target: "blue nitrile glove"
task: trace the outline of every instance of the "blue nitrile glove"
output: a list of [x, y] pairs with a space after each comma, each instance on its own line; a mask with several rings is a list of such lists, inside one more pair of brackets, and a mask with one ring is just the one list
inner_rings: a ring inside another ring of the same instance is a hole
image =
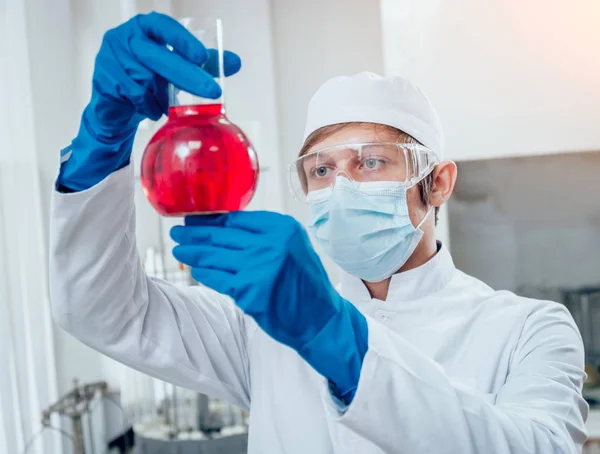
[[[221, 89], [213, 78], [218, 72], [218, 55], [214, 49], [207, 49], [182, 25], [170, 17], [157, 13], [152, 13], [145, 15], [139, 15], [106, 33], [96, 59], [92, 83], [91, 101], [84, 110], [78, 135], [63, 152], [63, 163], [57, 183], [59, 189], [67, 191], [80, 191], [95, 185], [113, 172], [129, 164], [134, 137], [139, 123], [146, 118], [157, 120], [168, 111], [168, 81], [178, 88], [198, 96], [215, 99], [221, 95]], [[240, 69], [241, 61], [235, 53], [223, 52], [223, 67], [225, 75], [232, 75]], [[168, 50], [167, 45], [172, 46], [173, 51]]]
[[176, 226], [171, 231], [171, 237], [178, 243], [173, 252], [176, 259], [192, 267], [192, 276], [201, 283], [231, 297], [244, 312], [252, 317], [263, 330], [276, 340], [294, 349], [318, 372], [332, 383], [338, 397], [346, 403], [351, 401], [355, 393], [367, 347], [368, 333], [366, 319], [353, 305], [341, 297], [332, 286], [318, 256], [314, 250], [303, 227], [291, 217], [269, 212], [233, 212], [225, 215], [186, 217], [185, 226]]

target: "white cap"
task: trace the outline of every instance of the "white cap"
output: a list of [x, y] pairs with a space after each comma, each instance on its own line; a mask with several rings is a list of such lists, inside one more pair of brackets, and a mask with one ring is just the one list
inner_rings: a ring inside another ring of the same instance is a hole
[[406, 79], [397, 76], [383, 77], [371, 72], [363, 72], [350, 77], [336, 77], [329, 80], [320, 87], [309, 102], [304, 140], [312, 133], [322, 127], [336, 124], [354, 122], [366, 122], [392, 126], [408, 134], [435, 153], [439, 161], [443, 160], [443, 134], [440, 120], [428, 98], [417, 86]]

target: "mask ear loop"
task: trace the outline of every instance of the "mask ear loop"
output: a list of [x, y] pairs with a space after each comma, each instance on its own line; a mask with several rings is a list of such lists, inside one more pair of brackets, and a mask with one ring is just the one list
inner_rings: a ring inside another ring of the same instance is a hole
[[434, 209], [433, 205], [432, 207], [430, 207], [425, 215], [418, 225], [415, 228], [415, 230], [420, 230], [422, 226], [425, 222], [431, 213]]
[[[434, 208], [435, 207], [431, 206], [423, 218], [415, 228], [416, 230], [420, 230], [422, 226], [425, 222], [431, 213], [434, 209]], [[421, 181], [426, 177], [434, 170], [435, 166], [434, 166], [413, 185], [417, 184]]]

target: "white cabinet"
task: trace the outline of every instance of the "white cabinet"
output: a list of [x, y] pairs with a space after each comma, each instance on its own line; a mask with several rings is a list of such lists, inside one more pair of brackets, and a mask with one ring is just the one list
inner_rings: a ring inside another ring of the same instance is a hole
[[600, 150], [600, 27], [600, 5], [597, 0], [550, 1], [542, 0], [509, 0], [490, 2], [475, 0], [456, 0], [448, 3], [438, 0], [381, 0], [385, 73], [403, 75], [418, 83], [429, 96], [442, 117], [446, 134], [447, 156], [455, 160], [479, 159], [572, 151]]

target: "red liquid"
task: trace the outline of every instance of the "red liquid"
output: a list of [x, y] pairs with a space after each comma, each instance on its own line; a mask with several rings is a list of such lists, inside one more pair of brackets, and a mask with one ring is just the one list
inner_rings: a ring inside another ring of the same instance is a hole
[[257, 156], [248, 139], [238, 127], [228, 121], [223, 113], [221, 104], [177, 106], [169, 109], [168, 121], [152, 138], [146, 148], [142, 160], [141, 179], [144, 192], [149, 201], [159, 214], [167, 216], [175, 216], [235, 211], [246, 207], [254, 195], [258, 179], [259, 167]]

